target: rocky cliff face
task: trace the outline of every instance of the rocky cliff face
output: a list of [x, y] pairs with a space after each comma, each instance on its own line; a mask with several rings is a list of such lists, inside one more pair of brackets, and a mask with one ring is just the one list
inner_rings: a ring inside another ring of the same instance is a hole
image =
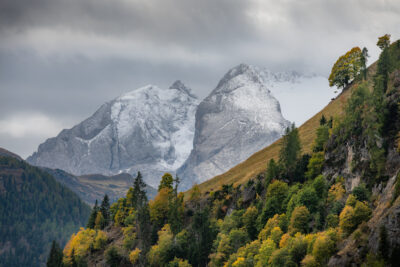
[[99, 173], [107, 175], [112, 175], [124, 172], [133, 174], [140, 170], [143, 174], [145, 181], [150, 185], [156, 187], [162, 174], [167, 171], [173, 171], [183, 164], [191, 151], [194, 132], [194, 115], [199, 101], [182, 82], [176, 81], [167, 91], [151, 85], [129, 92], [103, 105], [90, 117], [71, 129], [63, 130], [57, 137], [49, 139], [38, 147], [38, 151], [27, 159], [28, 163], [54, 169], [58, 168], [76, 175]]
[[229, 71], [221, 80], [217, 86], [200, 104], [196, 113], [196, 128], [193, 144], [193, 149], [184, 165], [178, 169], [177, 174], [182, 180], [181, 189], [187, 189], [195, 183], [200, 183], [226, 171], [259, 150], [270, 144], [282, 135], [289, 122], [282, 116], [279, 103], [272, 95], [267, 86], [269, 80], [265, 79], [265, 73], [252, 66], [242, 64]]
[[[353, 136], [348, 142], [337, 147], [332, 145], [337, 137], [333, 135], [327, 146], [327, 153], [325, 153], [325, 160], [324, 175], [332, 180], [338, 177], [344, 177], [346, 191], [350, 192], [361, 183], [371, 184], [373, 202], [371, 219], [366, 224], [358, 227], [362, 236], [351, 235], [340, 244], [338, 253], [329, 260], [328, 266], [360, 266], [367, 252], [371, 252], [385, 260], [386, 266], [397, 266], [399, 261], [400, 243], [400, 200], [399, 196], [400, 184], [400, 159], [398, 137], [400, 126], [400, 114], [398, 108], [398, 101], [400, 97], [400, 70], [395, 70], [389, 78], [390, 89], [385, 94], [384, 102], [391, 115], [387, 118], [385, 130], [382, 134], [382, 137], [376, 136], [374, 140], [379, 146], [384, 144], [386, 148], [383, 176], [379, 181], [373, 177], [368, 170], [373, 162], [371, 152], [367, 149], [365, 140], [356, 142]], [[385, 239], [382, 231], [386, 232]]]

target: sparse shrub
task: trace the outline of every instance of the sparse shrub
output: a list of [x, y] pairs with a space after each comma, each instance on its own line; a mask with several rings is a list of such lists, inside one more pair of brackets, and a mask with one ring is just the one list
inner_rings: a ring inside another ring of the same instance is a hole
[[118, 267], [124, 260], [124, 258], [123, 257], [115, 246], [110, 246], [105, 252], [105, 258], [108, 265], [109, 263], [110, 267]]
[[369, 197], [368, 198], [369, 193], [367, 188], [366, 188], [365, 184], [360, 184], [360, 185], [354, 188], [352, 192], [352, 193], [356, 198], [357, 200], [362, 202], [364, 201], [368, 201]]
[[135, 248], [134, 250], [130, 252], [129, 257], [129, 259], [132, 264], [136, 264], [139, 259], [141, 251], [139, 248]]
[[137, 236], [135, 227], [131, 226], [130, 226], [122, 229], [124, 238], [123, 239], [123, 246], [128, 250], [130, 250], [134, 248], [137, 242], [136, 238]]

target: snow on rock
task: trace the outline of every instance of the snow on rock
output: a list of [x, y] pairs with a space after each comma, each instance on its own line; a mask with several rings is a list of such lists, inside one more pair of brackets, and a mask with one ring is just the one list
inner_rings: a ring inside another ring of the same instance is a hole
[[247, 158], [254, 153], [275, 141], [281, 136], [290, 123], [282, 116], [279, 103], [272, 95], [268, 88], [268, 83], [264, 80], [267, 74], [252, 66], [242, 64], [229, 71], [221, 80], [215, 89], [200, 104], [196, 113], [196, 127], [193, 150], [184, 165], [178, 169], [177, 174], [182, 180], [182, 189], [190, 188], [195, 183], [200, 183], [226, 171]]
[[59, 168], [76, 175], [99, 173], [109, 175], [125, 172], [133, 174], [140, 170], [144, 175], [145, 181], [150, 185], [156, 187], [162, 174], [167, 171], [173, 172], [184, 163], [193, 146], [194, 126], [194, 115], [199, 101], [182, 82], [177, 81], [168, 89], [161, 89], [157, 86], [149, 85], [129, 92], [105, 104], [89, 118], [71, 129], [63, 130], [57, 137], [49, 139], [44, 143], [40, 145], [38, 151], [26, 160], [32, 164], [52, 168]]
[[157, 187], [161, 176], [165, 172], [177, 173], [182, 181], [180, 190], [188, 189], [195, 183], [200, 183], [226, 171], [279, 138], [290, 123], [286, 118], [299, 125], [321, 109], [334, 95], [325, 78], [313, 75], [303, 75], [296, 72], [284, 72], [276, 73], [245, 64], [241, 64], [228, 71], [215, 88], [200, 104], [189, 88], [180, 81], [176, 81], [169, 89], [161, 89], [157, 86], [149, 85], [129, 92], [103, 105], [90, 117], [71, 129], [63, 130], [57, 137], [49, 139], [38, 147], [38, 151], [26, 160], [32, 164], [52, 168], [58, 168], [76, 175], [99, 173], [107, 176], [125, 172], [132, 174], [141, 171], [146, 182], [153, 187]]

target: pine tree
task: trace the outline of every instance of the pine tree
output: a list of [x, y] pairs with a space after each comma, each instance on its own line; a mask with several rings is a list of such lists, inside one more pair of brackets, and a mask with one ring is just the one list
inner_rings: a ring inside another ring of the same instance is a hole
[[386, 48], [381, 52], [377, 65], [377, 70], [376, 77], [382, 79], [384, 92], [386, 92], [387, 91], [389, 75], [389, 65], [390, 63], [389, 52], [388, 48]]
[[333, 127], [333, 118], [332, 115], [327, 123], [328, 127], [331, 128]]
[[368, 51], [368, 50], [365, 46], [362, 50], [361, 55], [361, 72], [364, 80], [368, 79], [367, 78], [367, 61], [369, 56]]
[[95, 204], [93, 208], [90, 216], [86, 227], [92, 229], [94, 229], [96, 217], [99, 210], [98, 203], [97, 199], [96, 198]]
[[58, 243], [54, 240], [53, 240], [49, 256], [47, 262], [47, 267], [61, 267], [63, 263], [62, 262], [63, 256], [63, 252]]
[[179, 233], [182, 227], [183, 209], [181, 208], [183, 205], [183, 194], [182, 196], [178, 195], [178, 187], [180, 182], [179, 177], [177, 177], [173, 180], [175, 181], [175, 186], [169, 200], [170, 204], [170, 208], [168, 212], [168, 222], [170, 225], [172, 232], [175, 234]]
[[324, 115], [323, 114], [320, 120], [320, 125], [324, 125], [328, 122], [327, 121]]
[[146, 190], [145, 192], [146, 185], [143, 180], [142, 176], [140, 172], [139, 171], [134, 181], [133, 188], [133, 192], [132, 203], [133, 207], [137, 210], [141, 207], [143, 207], [146, 203], [147, 205], [147, 201]]
[[132, 205], [137, 212], [136, 215], [136, 223], [138, 238], [140, 240], [142, 240], [141, 247], [141, 251], [139, 261], [141, 266], [145, 266], [146, 262], [146, 258], [145, 256], [151, 245], [151, 239], [150, 237], [151, 233], [150, 214], [148, 202], [145, 189], [146, 185], [143, 180], [142, 176], [140, 172], [138, 172], [133, 184], [132, 197]]
[[283, 135], [279, 158], [279, 162], [287, 176], [291, 180], [293, 179], [292, 175], [295, 169], [297, 160], [299, 159], [301, 151], [301, 145], [298, 131], [293, 122], [292, 126], [287, 128], [284, 137]]
[[107, 194], [105, 194], [105, 195], [102, 202], [99, 210], [101, 213], [104, 219], [106, 224], [108, 224], [111, 218], [110, 217], [110, 207], [109, 198]]
[[276, 179], [279, 178], [280, 169], [278, 163], [277, 165], [274, 159], [270, 159], [270, 161], [269, 161], [265, 175], [265, 186], [268, 186], [272, 180], [272, 179]]
[[150, 240], [151, 233], [150, 214], [149, 207], [147, 203], [144, 204], [138, 209], [136, 218], [136, 222], [138, 237], [139, 240], [142, 240], [141, 247], [141, 252], [142, 250], [141, 256], [139, 259], [141, 266], [146, 266], [146, 258], [145, 256], [150, 248], [151, 244], [151, 238]]

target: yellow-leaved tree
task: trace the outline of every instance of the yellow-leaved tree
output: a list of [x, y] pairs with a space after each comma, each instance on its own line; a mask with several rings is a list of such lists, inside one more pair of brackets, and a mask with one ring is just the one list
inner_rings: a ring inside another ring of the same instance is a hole
[[349, 51], [338, 59], [332, 68], [331, 73], [328, 79], [330, 87], [335, 86], [344, 88], [359, 75], [362, 67], [362, 50], [358, 47], [354, 47]]

